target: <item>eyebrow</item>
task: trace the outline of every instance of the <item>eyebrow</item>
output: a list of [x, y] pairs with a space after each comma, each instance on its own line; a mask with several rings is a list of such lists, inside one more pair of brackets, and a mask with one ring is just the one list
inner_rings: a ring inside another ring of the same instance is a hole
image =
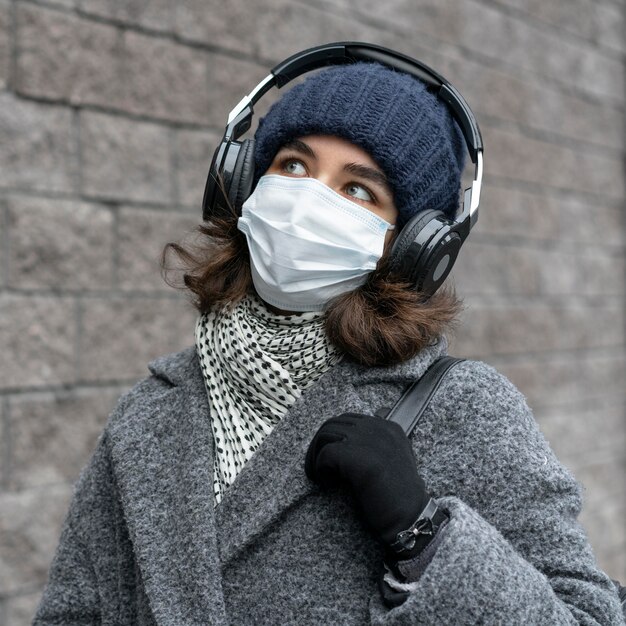
[[344, 165], [344, 170], [355, 175], [379, 185], [382, 187], [391, 195], [391, 189], [387, 178], [382, 171], [361, 164], [353, 163]]
[[[344, 171], [368, 180], [381, 186], [387, 193], [392, 194], [389, 182], [385, 174], [379, 170], [362, 164], [354, 163], [349, 163], [344, 165]], [[290, 139], [282, 145], [281, 150], [286, 149], [291, 149], [299, 152], [313, 159], [317, 160], [317, 156], [308, 144], [298, 139]]]
[[317, 159], [315, 152], [311, 149], [309, 145], [300, 140], [296, 139], [290, 139], [281, 146], [280, 150], [288, 149], [292, 149], [302, 153], [314, 159]]

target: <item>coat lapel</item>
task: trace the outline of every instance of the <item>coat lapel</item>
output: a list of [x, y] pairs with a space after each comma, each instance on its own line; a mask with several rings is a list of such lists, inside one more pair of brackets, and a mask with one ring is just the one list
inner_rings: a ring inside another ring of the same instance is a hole
[[109, 431], [113, 469], [118, 486], [130, 535], [151, 608], [158, 624], [227, 624], [225, 612], [214, 518], [214, 499], [212, 488], [213, 446], [206, 395], [194, 348], [151, 362], [150, 369], [173, 386], [160, 385], [157, 389], [149, 380], [143, 393], [139, 390], [126, 408], [122, 419], [111, 424]]
[[111, 423], [109, 429], [113, 467], [133, 544], [146, 589], [157, 623], [216, 624], [227, 623], [221, 584], [221, 569], [281, 515], [283, 511], [318, 488], [304, 474], [304, 460], [308, 446], [317, 430], [327, 418], [349, 411], [373, 413], [382, 406], [389, 406], [398, 399], [403, 389], [422, 374], [434, 359], [446, 350], [446, 341], [443, 337], [438, 344], [423, 351], [414, 359], [393, 367], [364, 367], [346, 358], [326, 373], [296, 401], [240, 472], [216, 509], [213, 491], [213, 441], [207, 395], [195, 346], [151, 362], [149, 366], [154, 375], [168, 383], [157, 388], [148, 380], [145, 392], [138, 390], [120, 420]]
[[328, 418], [348, 410], [356, 410], [358, 399], [350, 383], [345, 380], [345, 367], [339, 364], [325, 374], [295, 402], [239, 473], [234, 482], [229, 486], [216, 510], [216, 518], [220, 555], [224, 566], [242, 550], [286, 509], [318, 487], [308, 480], [304, 472], [304, 460], [308, 445], [318, 428]]
[[[438, 344], [423, 352], [415, 359], [390, 368], [361, 366], [351, 360], [344, 360], [327, 372], [295, 402], [243, 468], [226, 492], [216, 510], [218, 545], [223, 566], [247, 546], [288, 508], [318, 488], [305, 476], [304, 461], [309, 444], [320, 426], [329, 418], [348, 411], [372, 414], [382, 406], [391, 406], [400, 396], [407, 385], [421, 376], [431, 362], [445, 350], [447, 343], [442, 339]], [[372, 392], [371, 385], [379, 386], [380, 395]]]

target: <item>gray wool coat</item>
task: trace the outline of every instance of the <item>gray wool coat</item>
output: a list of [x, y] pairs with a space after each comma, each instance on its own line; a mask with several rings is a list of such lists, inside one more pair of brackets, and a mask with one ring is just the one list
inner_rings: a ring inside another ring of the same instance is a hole
[[382, 563], [382, 549], [360, 518], [350, 495], [340, 490], [324, 491], [307, 479], [303, 467], [307, 446], [324, 420], [346, 411], [372, 413], [382, 406], [391, 406], [436, 357], [447, 351], [444, 338], [409, 361], [393, 367], [364, 367], [346, 359], [327, 372], [299, 398], [242, 470], [216, 509], [212, 490], [213, 450], [210, 409], [195, 347], [154, 360], [149, 366], [151, 374], [121, 398], [99, 438], [93, 455], [79, 477], [33, 624], [181, 625], [372, 624], [395, 626], [411, 624], [500, 624], [504, 625], [623, 624], [617, 595], [608, 577], [598, 567], [577, 516], [582, 505], [579, 485], [556, 459], [519, 391], [493, 368], [481, 362], [465, 361], [448, 374], [411, 439], [421, 474], [430, 491], [449, 512], [450, 520], [434, 557], [407, 600], [392, 610], [383, 605], [376, 582]]

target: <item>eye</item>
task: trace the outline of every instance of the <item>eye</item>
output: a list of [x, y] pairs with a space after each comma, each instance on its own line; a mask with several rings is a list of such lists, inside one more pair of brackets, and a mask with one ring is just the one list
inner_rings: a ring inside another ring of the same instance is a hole
[[306, 169], [301, 161], [296, 159], [290, 158], [284, 160], [281, 164], [281, 169], [289, 174], [298, 176], [302, 175], [306, 175]]
[[355, 183], [351, 183], [346, 186], [346, 191], [347, 195], [351, 196], [357, 199], [369, 202], [373, 202], [375, 200], [372, 194], [364, 187]]

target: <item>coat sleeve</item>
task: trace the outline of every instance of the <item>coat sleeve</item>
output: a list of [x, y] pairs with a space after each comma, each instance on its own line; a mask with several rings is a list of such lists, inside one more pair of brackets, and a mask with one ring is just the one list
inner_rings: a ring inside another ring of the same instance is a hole
[[615, 626], [625, 624], [617, 594], [610, 578], [598, 568], [584, 532], [577, 519], [582, 506], [581, 489], [569, 471], [557, 459], [538, 428], [522, 394], [507, 379], [485, 363], [467, 362], [453, 369], [434, 398], [424, 425], [412, 433], [413, 446], [429, 489], [451, 517], [435, 553], [419, 580], [411, 584], [407, 600], [396, 608], [386, 608], [379, 593], [372, 595], [370, 606], [371, 623], [378, 625], [423, 624], [511, 624], [556, 625], [575, 624]]
[[58, 546], [49, 569], [48, 580], [34, 617], [33, 626], [53, 625], [93, 625], [100, 624], [99, 598], [96, 579], [87, 552], [66, 517], [62, 530]]
[[[100, 435], [90, 459], [82, 471], [75, 485], [69, 508], [63, 523], [58, 544], [49, 569], [46, 583], [32, 622], [33, 626], [60, 624], [67, 625], [95, 625], [101, 623], [101, 578], [98, 574], [97, 561], [102, 555], [94, 554], [94, 537], [101, 537], [103, 542], [106, 538], [107, 509], [112, 493], [112, 478], [109, 460], [106, 428]], [[112, 416], [123, 410], [123, 397]]]

